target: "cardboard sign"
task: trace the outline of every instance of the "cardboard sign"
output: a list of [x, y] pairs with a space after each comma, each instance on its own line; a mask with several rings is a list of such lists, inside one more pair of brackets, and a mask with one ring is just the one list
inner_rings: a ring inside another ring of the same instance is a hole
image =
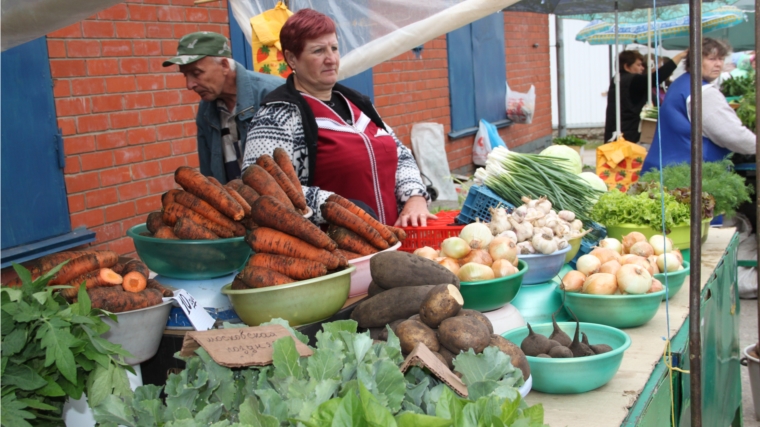
[[215, 320], [204, 308], [200, 306], [194, 298], [185, 289], [179, 289], [174, 291], [174, 296], [169, 298], [164, 298], [164, 301], [169, 300], [174, 300], [177, 305], [183, 310], [192, 324], [196, 331], [204, 331], [214, 328]]
[[193, 356], [196, 349], [202, 347], [207, 351], [214, 361], [220, 365], [232, 368], [249, 366], [253, 365], [262, 366], [272, 364], [273, 344], [277, 339], [284, 337], [290, 337], [294, 340], [296, 349], [301, 357], [311, 356], [313, 353], [311, 349], [293, 336], [286, 328], [280, 325], [265, 326], [241, 328], [221, 329], [206, 331], [191, 331], [185, 335], [180, 355], [184, 357]]
[[407, 357], [401, 367], [401, 372], [405, 373], [410, 366], [418, 366], [428, 368], [432, 374], [445, 383], [458, 394], [463, 397], [468, 397], [468, 391], [466, 385], [443, 363], [436, 357], [426, 345], [422, 343], [418, 343], [413, 350]]

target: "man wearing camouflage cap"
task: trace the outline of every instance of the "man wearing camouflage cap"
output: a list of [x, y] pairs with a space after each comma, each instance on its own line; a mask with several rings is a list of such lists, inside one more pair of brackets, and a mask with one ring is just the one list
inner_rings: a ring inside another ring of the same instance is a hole
[[200, 163], [200, 172], [207, 176], [212, 176], [224, 183], [240, 177], [242, 161], [249, 122], [259, 108], [260, 102], [269, 92], [284, 84], [285, 80], [279, 77], [247, 70], [243, 65], [233, 60], [229, 42], [223, 35], [211, 32], [197, 32], [186, 35], [180, 39], [176, 56], [164, 62], [163, 67], [179, 65], [179, 70], [185, 76], [188, 89], [196, 92], [202, 99], [196, 116], [198, 152]]

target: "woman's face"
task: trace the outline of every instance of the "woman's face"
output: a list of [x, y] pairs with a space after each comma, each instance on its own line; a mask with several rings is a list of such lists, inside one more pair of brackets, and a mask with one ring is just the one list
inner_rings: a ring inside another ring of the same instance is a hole
[[302, 86], [307, 89], [324, 90], [331, 90], [337, 81], [340, 59], [337, 35], [332, 33], [307, 41], [301, 54], [298, 58], [290, 52], [286, 52], [287, 57], [289, 64], [296, 74], [296, 78]]
[[645, 69], [645, 67], [642, 61], [637, 59], [635, 63], [634, 64], [630, 66], [626, 64], [624, 64], [624, 69], [628, 72], [634, 74], [643, 74]]
[[712, 53], [708, 55], [702, 57], [702, 76], [705, 81], [709, 82], [713, 81], [719, 77], [722, 71], [724, 64], [724, 59], [726, 58], [720, 56], [716, 53]]

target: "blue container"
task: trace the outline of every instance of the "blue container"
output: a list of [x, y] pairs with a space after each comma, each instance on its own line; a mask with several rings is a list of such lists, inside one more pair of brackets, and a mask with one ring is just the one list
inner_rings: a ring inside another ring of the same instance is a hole
[[479, 220], [482, 222], [490, 222], [491, 218], [490, 207], [505, 207], [510, 214], [516, 207], [500, 197], [486, 186], [480, 186], [474, 185], [469, 188], [467, 197], [455, 222], [462, 224], [467, 224], [475, 222]]
[[541, 283], [549, 281], [555, 277], [560, 271], [565, 263], [565, 255], [572, 249], [569, 245], [566, 248], [547, 255], [543, 254], [522, 255], [518, 255], [518, 259], [526, 262], [528, 266], [528, 270], [523, 277], [523, 285], [529, 285]]

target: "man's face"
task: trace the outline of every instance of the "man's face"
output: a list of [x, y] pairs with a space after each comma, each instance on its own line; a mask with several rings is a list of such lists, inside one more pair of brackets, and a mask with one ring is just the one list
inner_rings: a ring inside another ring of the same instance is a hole
[[226, 76], [230, 71], [228, 63], [229, 60], [225, 58], [218, 62], [216, 57], [205, 57], [190, 64], [180, 65], [180, 71], [185, 76], [187, 89], [194, 91], [205, 101], [210, 102], [216, 100], [221, 95], [224, 85]]
[[643, 74], [645, 69], [645, 67], [642, 61], [641, 60], [637, 60], [634, 64], [629, 67], [628, 65], [624, 65], [624, 67], [629, 73], [636, 74]]

